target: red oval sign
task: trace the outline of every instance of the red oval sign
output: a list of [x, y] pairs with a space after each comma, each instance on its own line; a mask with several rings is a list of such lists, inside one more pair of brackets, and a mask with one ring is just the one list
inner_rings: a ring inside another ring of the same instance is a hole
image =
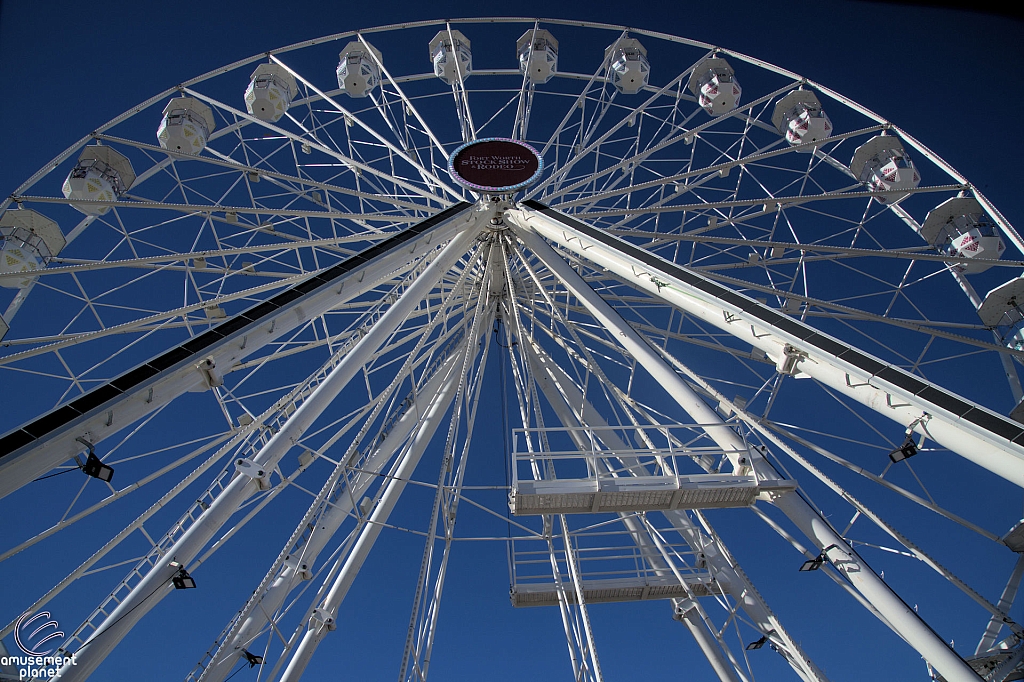
[[532, 184], [541, 175], [543, 163], [537, 151], [527, 144], [515, 140], [500, 138], [487, 138], [462, 145], [452, 155], [449, 161], [449, 171], [454, 180], [465, 187], [483, 192], [504, 193], [516, 191]]

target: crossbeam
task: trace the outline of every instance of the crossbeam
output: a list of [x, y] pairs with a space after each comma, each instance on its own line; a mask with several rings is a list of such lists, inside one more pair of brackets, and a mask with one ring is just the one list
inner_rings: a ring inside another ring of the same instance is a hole
[[[585, 602], [589, 604], [664, 599], [685, 599], [692, 595], [700, 597], [714, 596], [710, 587], [710, 573], [705, 572], [701, 575], [694, 575], [684, 587], [673, 575], [638, 578], [591, 580], [583, 580], [583, 591]], [[517, 584], [509, 596], [514, 607], [558, 606], [558, 594], [553, 583]], [[571, 591], [566, 591], [566, 597], [570, 603], [575, 603], [575, 594]]]
[[534, 201], [527, 201], [523, 209], [506, 212], [506, 218], [549, 239], [671, 305], [752, 345], [781, 365], [792, 357], [795, 369], [904, 426], [925, 435], [960, 456], [1024, 488], [1024, 426], [879, 359], [701, 275]]
[[220, 373], [229, 372], [236, 363], [302, 324], [367, 291], [404, 264], [421, 257], [465, 228], [470, 204], [459, 203], [331, 267], [321, 270], [261, 303], [212, 328], [0, 437], [0, 499], [83, 451], [81, 439], [94, 445], [161, 407], [183, 393], [204, 384], [204, 368], [215, 367]]

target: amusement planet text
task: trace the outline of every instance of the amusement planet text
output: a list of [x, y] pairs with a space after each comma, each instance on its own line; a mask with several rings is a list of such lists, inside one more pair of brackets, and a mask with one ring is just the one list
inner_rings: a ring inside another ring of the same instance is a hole
[[0, 656], [0, 665], [17, 667], [19, 680], [50, 679], [59, 678], [61, 668], [69, 664], [73, 666], [77, 665], [76, 653], [69, 656], [50, 656], [12, 655]]

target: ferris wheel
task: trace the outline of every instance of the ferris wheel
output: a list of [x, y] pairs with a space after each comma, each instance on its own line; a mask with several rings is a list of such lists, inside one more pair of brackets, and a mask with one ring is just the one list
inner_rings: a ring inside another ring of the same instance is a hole
[[[562, 658], [551, 678], [601, 681], [621, 659], [633, 670], [681, 664], [649, 652], [661, 641], [707, 660], [692, 671], [722, 681], [844, 679], [858, 651], [947, 680], [1014, 680], [1024, 671], [1024, 630], [1011, 614], [1023, 574], [1024, 398], [1017, 372], [1024, 356], [1024, 241], [1004, 216], [957, 171], [903, 130], [826, 86], [737, 52], [661, 33], [581, 22], [492, 18], [396, 25], [326, 36], [248, 58], [167, 89], [91, 133], [41, 169], [0, 205], [0, 510], [12, 523], [0, 543], [0, 581], [19, 586], [0, 636], [67, 662], [48, 674], [70, 682], [157, 661], [159, 675], [188, 680], [293, 680], [335, 667], [349, 642], [374, 647], [372, 671], [413, 682], [473, 654], [465, 645], [491, 627], [522, 661], [532, 627]], [[446, 609], [468, 591], [486, 601], [446, 618]], [[61, 622], [45, 631], [23, 624], [43, 611]]]

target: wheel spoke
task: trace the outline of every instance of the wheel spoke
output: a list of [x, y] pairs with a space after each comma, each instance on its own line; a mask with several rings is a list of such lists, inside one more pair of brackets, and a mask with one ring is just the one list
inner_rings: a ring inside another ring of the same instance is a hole
[[[909, 676], [924, 656], [935, 676], [957, 681], [1024, 672], [1024, 628], [1014, 620], [1024, 539], [1018, 508], [1024, 447], [1019, 366], [1024, 364], [1024, 239], [970, 181], [905, 131], [829, 88], [751, 57], [667, 34], [585, 22], [485, 18], [418, 22], [341, 33], [260, 53], [167, 89], [79, 140], [0, 202], [0, 361], [6, 400], [0, 432], [0, 511], [13, 521], [0, 551], [0, 579], [20, 586], [5, 602], [5, 637], [45, 609], [67, 634], [62, 680], [123, 677], [142, 651], [161, 650], [169, 673], [196, 682], [308, 679], [346, 668], [354, 650], [378, 677], [380, 651], [403, 682], [492, 670], [499, 648], [567, 658], [573, 680], [678, 674], [678, 660], [706, 659], [716, 679], [734, 682], [782, 677], [819, 682], [838, 667], [859, 677]], [[168, 650], [166, 618], [145, 618], [159, 606], [193, 623]], [[454, 640], [478, 643], [482, 661], [452, 650]], [[824, 611], [841, 627], [820, 628]]]

